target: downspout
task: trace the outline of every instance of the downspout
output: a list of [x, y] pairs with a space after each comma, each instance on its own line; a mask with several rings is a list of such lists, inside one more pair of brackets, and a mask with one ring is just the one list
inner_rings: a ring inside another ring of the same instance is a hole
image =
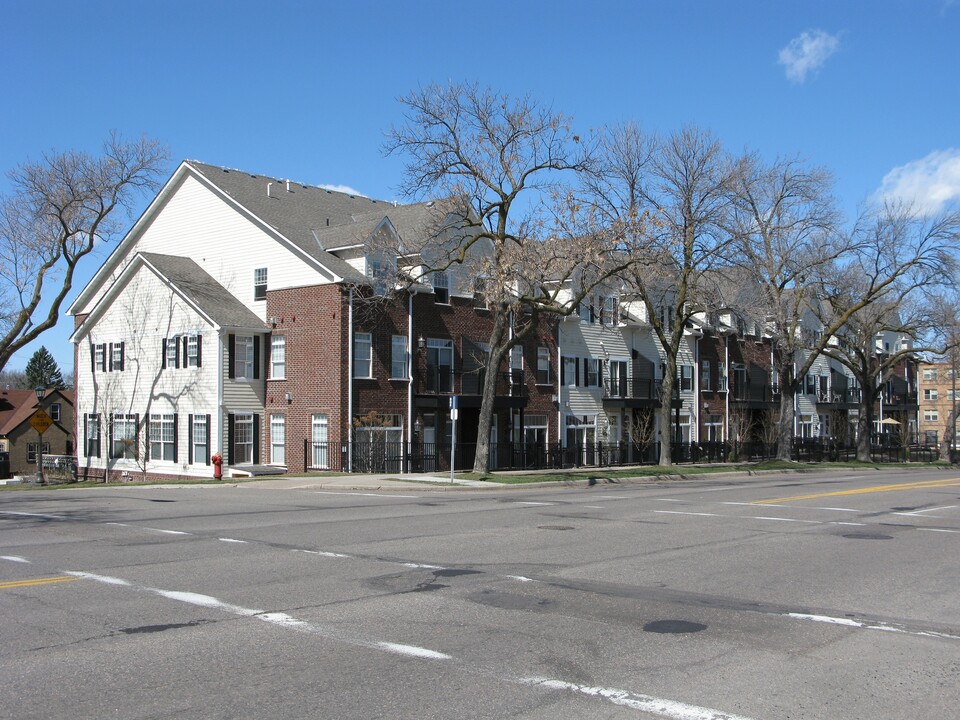
[[729, 423], [730, 425], [730, 401], [729, 378], [729, 342], [730, 332], [724, 334], [725, 344], [725, 357], [724, 368], [725, 376], [724, 380], [725, 394], [725, 412], [724, 431], [725, 441], [729, 443], [731, 441]]
[[353, 364], [354, 360], [353, 331], [354, 290], [352, 286], [349, 291], [348, 320], [348, 331], [347, 335], [348, 343], [348, 360], [347, 373], [348, 395], [347, 399], [348, 403], [347, 411], [347, 443], [348, 447], [347, 460], [347, 471], [352, 473], [352, 452], [353, 448], [352, 437], [353, 395]]
[[701, 378], [701, 336], [696, 336], [695, 343], [695, 361], [693, 370], [694, 400], [694, 408], [696, 420], [696, 439], [691, 439], [691, 442], [700, 442], [702, 415]]
[[412, 376], [414, 339], [413, 320], [413, 305], [414, 291], [408, 293], [408, 322], [407, 355], [406, 361], [408, 386], [407, 391], [407, 415], [406, 432], [407, 440], [404, 446], [404, 468], [406, 472], [410, 472], [410, 460], [409, 455], [414, 440], [413, 433], [413, 380]]
[[216, 420], [217, 444], [216, 449], [211, 448], [213, 452], [218, 453], [226, 460], [227, 454], [223, 446], [224, 432], [224, 413], [225, 409], [224, 398], [224, 334], [222, 328], [219, 333], [218, 354], [217, 390], [218, 406], [218, 411]]
[[563, 444], [563, 434], [562, 430], [563, 408], [564, 401], [563, 397], [564, 387], [560, 380], [562, 376], [562, 322], [557, 320], [557, 362], [556, 378], [557, 394], [557, 440], [558, 448], [562, 448]]

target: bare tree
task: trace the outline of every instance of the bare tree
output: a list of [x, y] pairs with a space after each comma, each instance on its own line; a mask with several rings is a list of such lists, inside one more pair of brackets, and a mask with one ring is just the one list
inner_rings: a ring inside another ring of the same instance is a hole
[[[407, 158], [401, 191], [411, 198], [442, 197], [435, 205], [436, 229], [420, 241], [404, 238], [407, 281], [429, 280], [431, 274], [459, 265], [466, 275], [480, 280], [492, 323], [484, 369], [486, 378], [496, 378], [510, 350], [534, 332], [545, 316], [569, 315], [598, 284], [630, 263], [628, 256], [611, 254], [624, 234], [601, 221], [596, 208], [580, 199], [565, 180], [576, 177], [588, 167], [592, 150], [571, 128], [567, 118], [529, 97], [511, 98], [471, 84], [429, 85], [399, 99], [405, 109], [405, 124], [389, 130], [385, 151]], [[486, 472], [489, 465], [489, 432], [493, 415], [496, 383], [485, 382], [482, 391], [474, 471]]]
[[[887, 204], [863, 214], [854, 229], [851, 261], [828, 278], [823, 288], [826, 301], [819, 305], [821, 322], [835, 338], [821, 348], [823, 354], [848, 368], [860, 387], [857, 450], [858, 460], [870, 462], [870, 444], [877, 400], [899, 366], [911, 363], [918, 354], [946, 352], [947, 326], [939, 305], [930, 302], [929, 296], [938, 288], [944, 288], [953, 283], [956, 271], [954, 249], [960, 236], [960, 212], [925, 219], [909, 206]], [[900, 422], [905, 425], [906, 417], [901, 417]], [[894, 340], [890, 346], [885, 337]]]
[[113, 240], [122, 229], [117, 209], [130, 209], [138, 193], [156, 189], [168, 153], [157, 142], [144, 138], [128, 142], [114, 132], [104, 143], [102, 154], [96, 157], [80, 151], [53, 152], [43, 156], [42, 161], [24, 163], [10, 172], [11, 192], [0, 200], [0, 371], [4, 368], [12, 355], [55, 325], [59, 317], [61, 305], [71, 291], [77, 264], [101, 243]]
[[767, 166], [755, 153], [741, 157], [733, 186], [734, 211], [730, 228], [735, 239], [731, 261], [739, 263], [758, 292], [758, 306], [746, 310], [770, 337], [774, 347], [774, 361], [780, 387], [778, 459], [791, 459], [795, 400], [803, 378], [833, 334], [857, 308], [852, 308], [822, 333], [811, 332], [812, 308], [816, 307], [821, 284], [817, 279], [831, 270], [836, 262], [850, 251], [850, 242], [838, 233], [840, 219], [831, 194], [832, 178], [824, 168], [808, 168], [795, 159], [780, 159]]
[[672, 464], [672, 440], [669, 433], [679, 359], [688, 323], [695, 314], [716, 305], [718, 293], [710, 272], [723, 263], [723, 249], [729, 240], [726, 225], [732, 179], [736, 172], [718, 140], [708, 132], [691, 126], [663, 138], [644, 138], [638, 127], [629, 124], [613, 128], [600, 144], [602, 149], [591, 188], [600, 208], [612, 224], [616, 220], [626, 233], [634, 259], [624, 274], [627, 285], [635, 291], [645, 306], [647, 318], [662, 349], [663, 372], [658, 423], [662, 434], [659, 464]]

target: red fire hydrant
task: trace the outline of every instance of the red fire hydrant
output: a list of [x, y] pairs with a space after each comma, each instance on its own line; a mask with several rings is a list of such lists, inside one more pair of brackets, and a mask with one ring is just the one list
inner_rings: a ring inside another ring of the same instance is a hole
[[222, 468], [223, 458], [219, 453], [215, 453], [211, 458], [211, 462], [213, 463], [214, 467], [214, 478], [218, 480], [222, 479]]

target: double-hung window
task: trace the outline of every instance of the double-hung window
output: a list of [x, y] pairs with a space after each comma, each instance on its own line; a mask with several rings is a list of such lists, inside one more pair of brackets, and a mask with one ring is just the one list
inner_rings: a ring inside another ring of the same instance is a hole
[[372, 337], [371, 333], [363, 333], [359, 332], [354, 334], [354, 378], [372, 378]]
[[536, 384], [546, 385], [550, 383], [550, 352], [548, 347], [538, 347], [537, 352], [537, 359]]
[[138, 423], [136, 415], [118, 414], [112, 417], [112, 438], [111, 457], [115, 459], [137, 459], [138, 449]]
[[691, 391], [693, 388], [693, 380], [694, 366], [690, 365], [680, 365], [680, 387], [681, 391]]
[[254, 358], [254, 339], [252, 336], [236, 335], [234, 341], [234, 372], [236, 378], [251, 379], [255, 379], [254, 370], [255, 363]]
[[286, 363], [285, 352], [285, 336], [281, 335], [274, 335], [271, 339], [271, 379], [285, 379], [285, 367]]
[[708, 360], [701, 360], [701, 374], [700, 387], [701, 391], [711, 391], [712, 387], [711, 380], [711, 362]]
[[267, 268], [258, 268], [254, 270], [254, 301], [266, 300], [267, 284]]
[[439, 271], [433, 272], [433, 283], [435, 298], [435, 302], [441, 304], [449, 304], [449, 276], [447, 272]]
[[408, 379], [408, 371], [407, 337], [402, 335], [392, 335], [391, 356], [391, 379]]
[[151, 414], [148, 429], [150, 444], [150, 460], [155, 461], [176, 462], [176, 416], [172, 414]]

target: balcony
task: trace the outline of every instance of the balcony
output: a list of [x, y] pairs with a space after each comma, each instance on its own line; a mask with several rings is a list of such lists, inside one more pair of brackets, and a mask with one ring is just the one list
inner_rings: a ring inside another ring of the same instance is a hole
[[780, 389], [778, 385], [765, 384], [754, 384], [747, 382], [734, 382], [730, 399], [735, 402], [750, 404], [766, 404], [775, 403], [780, 401]]
[[650, 378], [628, 378], [624, 377], [614, 378], [606, 377], [603, 383], [603, 404], [607, 407], [654, 407], [660, 404], [661, 381]]

